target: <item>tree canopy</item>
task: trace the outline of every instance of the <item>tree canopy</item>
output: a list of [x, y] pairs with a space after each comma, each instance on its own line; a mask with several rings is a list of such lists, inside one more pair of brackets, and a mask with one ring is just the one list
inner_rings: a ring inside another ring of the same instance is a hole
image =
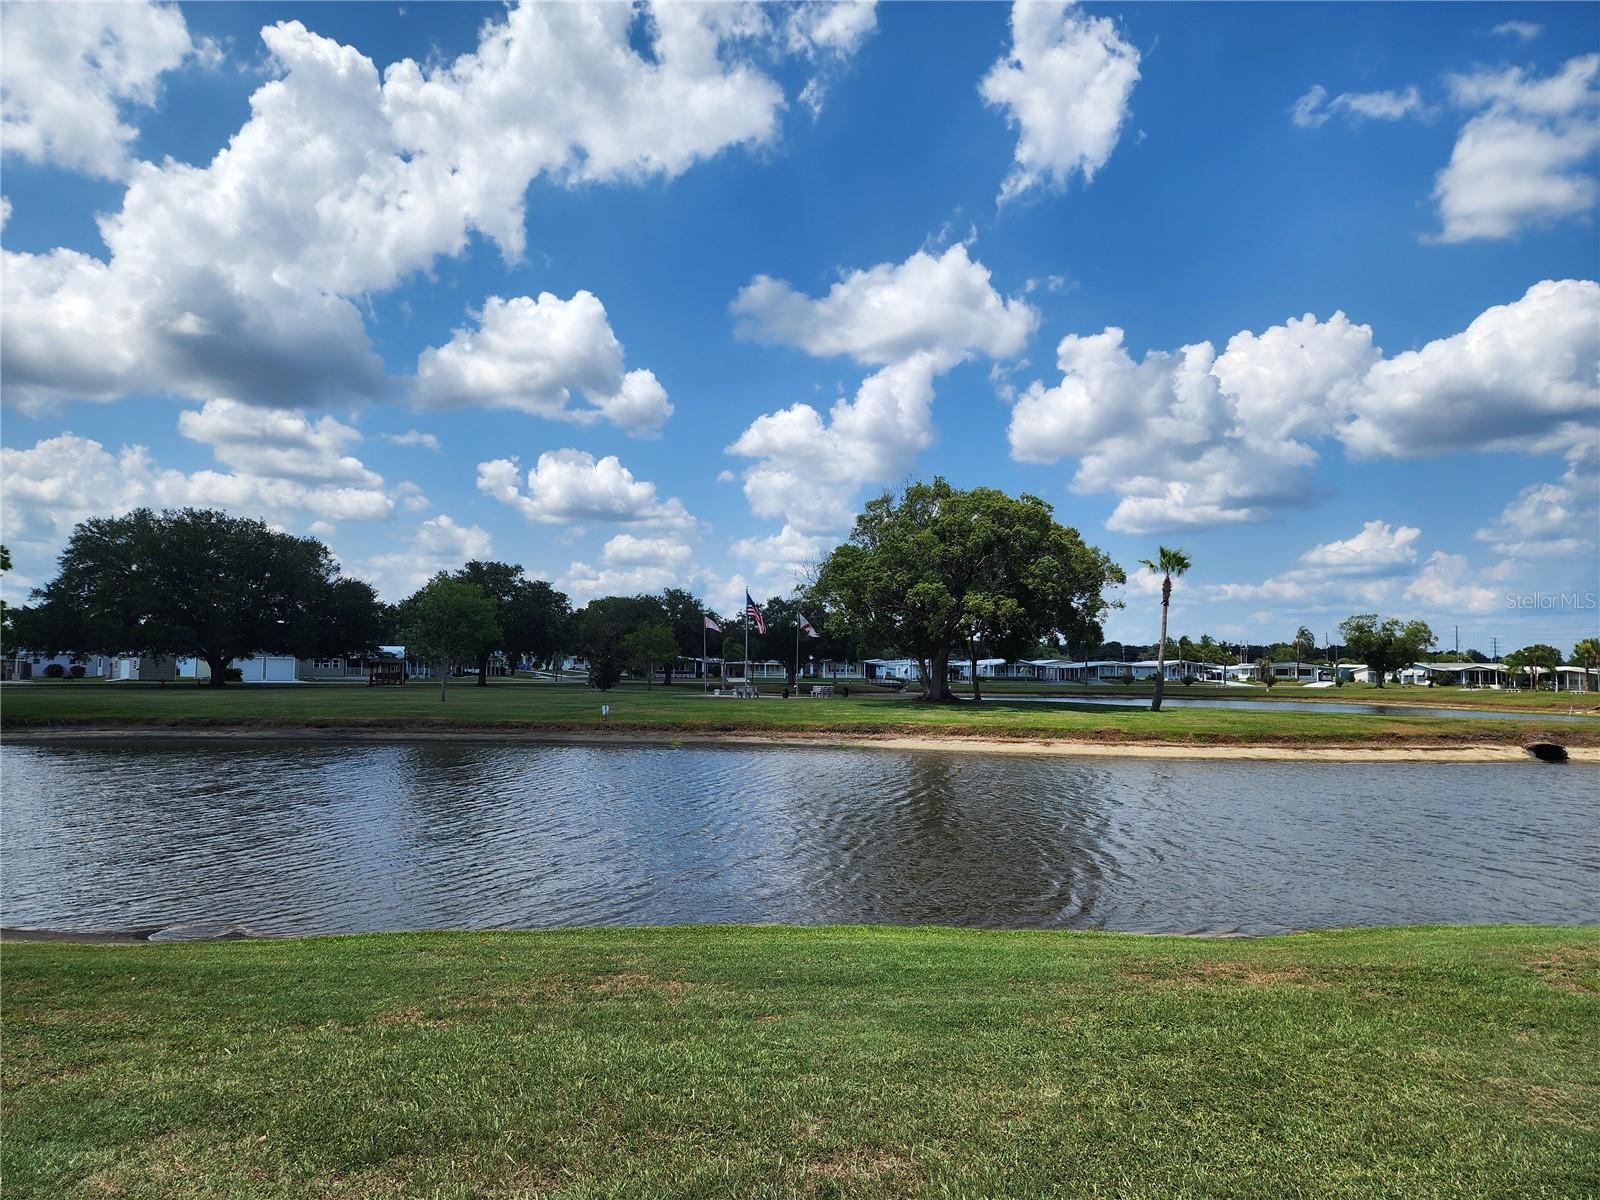
[[623, 670], [631, 664], [625, 642], [633, 632], [647, 625], [666, 625], [666, 617], [660, 599], [651, 595], [601, 597], [591, 601], [576, 613], [574, 618], [576, 649], [588, 663], [590, 685], [602, 691], [609, 690], [621, 677]]
[[1076, 531], [1055, 522], [1051, 506], [1034, 496], [1011, 497], [993, 488], [958, 490], [940, 477], [870, 501], [856, 521], [850, 538], [829, 555], [819, 570], [817, 590], [830, 615], [867, 640], [906, 652], [921, 663], [924, 700], [949, 700], [948, 665], [952, 649], [980, 624], [1007, 636], [1034, 640], [1098, 617], [1107, 605], [1103, 589], [1124, 579], [1122, 571], [1099, 550], [1084, 543]]
[[641, 672], [650, 687], [655, 669], [663, 668], [669, 671], [678, 653], [678, 643], [671, 626], [663, 621], [640, 626], [625, 638], [622, 645], [622, 652], [628, 664]]
[[484, 595], [496, 601], [497, 637], [477, 655], [478, 685], [487, 687], [490, 659], [499, 650], [513, 667], [524, 658], [544, 662], [559, 652], [566, 636], [571, 609], [567, 596], [546, 582], [525, 578], [521, 565], [473, 559], [453, 574], [454, 579], [473, 585]]
[[341, 578], [328, 548], [315, 539], [281, 533], [260, 521], [197, 508], [156, 512], [141, 508], [121, 517], [88, 519], [75, 528], [61, 556], [59, 575], [35, 595], [38, 603], [19, 624], [18, 639], [47, 652], [197, 656], [209, 665], [211, 686], [222, 686], [228, 662], [260, 653], [309, 656], [357, 649], [345, 639], [373, 643], [383, 623], [383, 612], [370, 585]]
[[1438, 640], [1428, 624], [1418, 620], [1403, 623], [1396, 618], [1381, 619], [1375, 614], [1359, 614], [1347, 618], [1339, 627], [1349, 652], [1358, 657], [1373, 673], [1379, 687], [1394, 672], [1422, 659], [1424, 655]]
[[497, 611], [497, 601], [472, 584], [441, 572], [403, 604], [400, 634], [410, 657], [433, 663], [439, 677], [441, 703], [446, 699], [446, 681], [452, 666], [480, 661], [487, 648], [492, 650], [502, 636]]
[[1539, 686], [1541, 675], [1548, 675], [1554, 685], [1554, 669], [1561, 664], [1560, 652], [1553, 646], [1546, 644], [1532, 644], [1506, 655], [1502, 665], [1513, 675], [1528, 674], [1531, 686]]

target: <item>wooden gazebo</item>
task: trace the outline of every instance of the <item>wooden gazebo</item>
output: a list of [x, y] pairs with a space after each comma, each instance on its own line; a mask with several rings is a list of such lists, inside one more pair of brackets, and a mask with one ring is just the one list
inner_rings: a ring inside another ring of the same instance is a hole
[[406, 682], [406, 666], [404, 658], [386, 653], [369, 656], [367, 662], [368, 686], [400, 685]]

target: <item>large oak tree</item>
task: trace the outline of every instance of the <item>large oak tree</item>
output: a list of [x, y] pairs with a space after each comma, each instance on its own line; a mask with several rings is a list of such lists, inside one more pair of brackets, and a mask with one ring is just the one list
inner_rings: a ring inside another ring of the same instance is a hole
[[1437, 641], [1436, 635], [1427, 624], [1419, 620], [1403, 623], [1396, 618], [1381, 619], [1375, 614], [1358, 614], [1346, 619], [1339, 627], [1348, 651], [1359, 658], [1373, 674], [1380, 689], [1391, 674], [1420, 660]]
[[340, 579], [330, 551], [319, 541], [274, 530], [262, 521], [199, 508], [158, 512], [140, 508], [122, 517], [88, 519], [76, 527], [61, 556], [58, 577], [34, 595], [39, 602], [26, 633], [48, 652], [194, 656], [208, 663], [211, 686], [223, 686], [229, 661], [262, 653], [303, 657], [371, 648], [383, 621], [373, 589], [358, 581]]
[[1083, 542], [1076, 530], [1055, 522], [1050, 504], [1028, 494], [1015, 498], [993, 488], [959, 490], [938, 477], [930, 483], [917, 483], [869, 502], [846, 543], [834, 549], [820, 568], [816, 592], [835, 617], [868, 640], [903, 652], [920, 661], [925, 701], [949, 701], [949, 662], [953, 649], [964, 643], [973, 659], [981, 636], [1021, 644], [1068, 631], [1097, 619], [1106, 607], [1104, 589], [1125, 579], [1122, 571], [1099, 550]]

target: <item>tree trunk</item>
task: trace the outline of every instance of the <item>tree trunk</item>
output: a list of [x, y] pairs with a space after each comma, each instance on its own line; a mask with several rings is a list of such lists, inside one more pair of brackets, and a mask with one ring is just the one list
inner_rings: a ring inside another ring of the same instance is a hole
[[440, 690], [440, 700], [442, 704], [446, 699], [446, 686], [450, 663], [446, 662], [440, 662], [436, 668], [439, 674]]
[[490, 659], [490, 654], [486, 653], [479, 656], [478, 667], [478, 678], [476, 682], [476, 686], [483, 687], [488, 687], [488, 674]]
[[948, 685], [948, 677], [950, 648], [948, 643], [942, 643], [934, 649], [927, 662], [927, 674], [923, 700], [930, 702], [945, 702], [952, 699]]
[[226, 682], [226, 670], [231, 658], [216, 652], [205, 652], [203, 656], [209, 667], [210, 676], [206, 686], [215, 687], [223, 687]]
[[1157, 671], [1151, 707], [1152, 712], [1160, 712], [1164, 693], [1165, 673], [1164, 669], [1171, 587], [1170, 575], [1163, 578], [1160, 636], [1158, 647]]
[[978, 675], [977, 642], [973, 639], [969, 639], [969, 659], [971, 671], [973, 698], [974, 702], [981, 702], [981, 688]]

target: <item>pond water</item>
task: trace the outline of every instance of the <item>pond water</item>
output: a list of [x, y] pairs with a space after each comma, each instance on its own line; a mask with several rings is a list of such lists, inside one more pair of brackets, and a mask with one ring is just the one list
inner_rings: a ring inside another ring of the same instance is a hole
[[[1523, 710], [1498, 710], [1423, 706], [1405, 702], [1393, 704], [1357, 703], [1330, 701], [1257, 700], [1218, 698], [1186, 698], [1168, 691], [1163, 700], [1163, 707], [1196, 707], [1397, 716], [1446, 717], [1533, 720], [1544, 722], [1600, 722], [1600, 717], [1593, 714], [1552, 713]], [[1053, 703], [1092, 708], [1106, 706], [1148, 708], [1151, 696], [1081, 695], [1059, 696], [1001, 694], [984, 697], [984, 703]], [[1574, 707], [1581, 701], [1593, 709], [1600, 701], [1595, 696], [1574, 697]]]
[[200, 749], [142, 745], [8, 746], [0, 751], [1, 918], [7, 927], [109, 930], [171, 925], [175, 937], [237, 926], [262, 935], [453, 927], [493, 928], [719, 922], [875, 922], [1262, 934], [1292, 928], [1432, 922], [1600, 923], [1600, 770], [1587, 766], [1289, 763], [917, 753], [870, 749], [428, 744], [271, 747], [224, 743]]

